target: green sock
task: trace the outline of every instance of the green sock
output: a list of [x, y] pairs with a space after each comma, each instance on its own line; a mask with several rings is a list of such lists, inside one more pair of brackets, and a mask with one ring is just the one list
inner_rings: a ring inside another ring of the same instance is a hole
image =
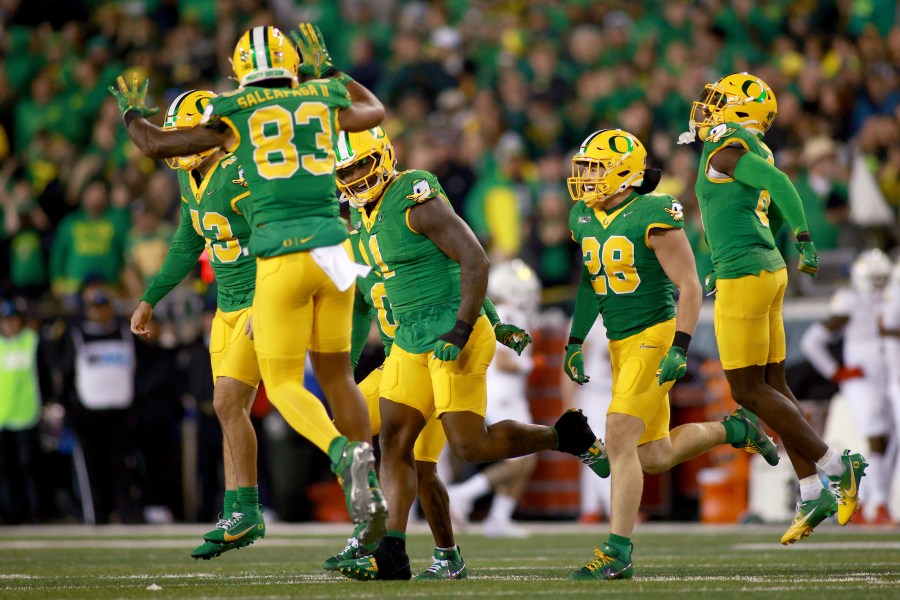
[[733, 418], [728, 418], [722, 422], [726, 432], [726, 436], [725, 443], [731, 444], [736, 443], [742, 443], [746, 441], [749, 432], [747, 424], [741, 420]]
[[331, 463], [332, 472], [337, 472], [335, 470], [343, 455], [344, 450], [349, 441], [347, 437], [342, 435], [335, 438], [329, 445], [328, 453]]
[[237, 491], [237, 504], [241, 506], [243, 512], [250, 512], [254, 510], [258, 512], [259, 501], [258, 486], [253, 486], [251, 487], [239, 487]]
[[230, 519], [234, 511], [234, 505], [237, 500], [237, 490], [225, 490], [224, 496], [223, 511], [223, 519]]
[[407, 537], [405, 533], [399, 531], [393, 530], [388, 530], [385, 537], [391, 537], [399, 539], [405, 541]]
[[618, 551], [618, 558], [625, 562], [629, 562], [631, 557], [632, 544], [630, 538], [625, 537], [614, 534], [611, 533], [606, 544]]

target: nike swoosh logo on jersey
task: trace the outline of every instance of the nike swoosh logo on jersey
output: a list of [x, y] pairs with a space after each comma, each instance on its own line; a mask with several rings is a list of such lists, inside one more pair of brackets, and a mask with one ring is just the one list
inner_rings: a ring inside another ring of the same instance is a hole
[[634, 213], [634, 211], [630, 211], [630, 212], [623, 214], [622, 217], [623, 219]]
[[652, 346], [646, 345], [642, 343], [640, 347], [642, 349], [656, 349], [659, 347], [655, 346]]
[[218, 191], [218, 189], [214, 189], [212, 190], [208, 190], [207, 193], [208, 196], [212, 196], [214, 194]]
[[254, 528], [254, 524], [249, 527], [236, 535], [231, 535], [226, 531], [224, 534], [224, 538], [225, 542], [232, 542], [236, 541], [241, 538], [248, 533]]
[[315, 236], [315, 235], [304, 238], [301, 238], [300, 241], [301, 244], [304, 244], [308, 242], [314, 238]]

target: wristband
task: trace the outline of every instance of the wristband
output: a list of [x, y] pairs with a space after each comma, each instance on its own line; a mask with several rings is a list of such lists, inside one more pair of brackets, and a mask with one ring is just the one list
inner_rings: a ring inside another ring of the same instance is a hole
[[142, 118], [141, 113], [136, 109], [132, 108], [127, 111], [123, 116], [126, 126], [127, 127], [133, 121], [138, 118]]
[[673, 340], [672, 344], [673, 346], [681, 348], [686, 354], [693, 336], [682, 331], [676, 331]]
[[473, 326], [458, 318], [456, 322], [451, 330], [439, 337], [439, 339], [449, 342], [461, 348], [463, 348], [467, 342], [473, 330]]
[[571, 345], [575, 344], [577, 345], [581, 345], [584, 343], [583, 339], [578, 338], [571, 335], [568, 339], [567, 345]]
[[811, 237], [809, 233], [810, 232], [802, 232], [797, 235], [796, 238], [798, 242], [809, 242], [811, 241]]

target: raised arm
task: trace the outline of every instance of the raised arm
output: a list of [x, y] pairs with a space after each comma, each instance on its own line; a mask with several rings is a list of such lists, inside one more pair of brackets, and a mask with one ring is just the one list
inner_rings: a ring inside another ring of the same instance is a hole
[[133, 111], [129, 111], [124, 116], [129, 137], [147, 157], [157, 159], [196, 154], [214, 148], [232, 148], [235, 141], [233, 132], [223, 123], [216, 122], [195, 127], [163, 130]]
[[358, 132], [378, 126], [383, 121], [385, 114], [385, 108], [378, 98], [368, 89], [343, 73], [338, 76], [344, 82], [353, 104], [349, 107], [341, 110], [338, 117], [339, 125], [341, 129], [352, 132]]
[[146, 106], [146, 97], [150, 81], [146, 79], [139, 86], [135, 74], [129, 87], [121, 76], [117, 78], [118, 89], [110, 86], [109, 91], [116, 99], [120, 112], [124, 118], [129, 136], [146, 156], [156, 159], [195, 154], [217, 147], [231, 148], [235, 139], [230, 129], [223, 123], [213, 123], [193, 128], [163, 130], [149, 122], [146, 118], [158, 112], [158, 108]]

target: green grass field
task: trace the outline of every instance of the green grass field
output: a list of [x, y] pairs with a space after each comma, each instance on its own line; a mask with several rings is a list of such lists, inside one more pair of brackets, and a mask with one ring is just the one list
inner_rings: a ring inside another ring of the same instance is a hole
[[[568, 572], [591, 559], [593, 546], [605, 537], [606, 526], [584, 526], [569, 523], [530, 525], [533, 535], [527, 540], [489, 540], [470, 532], [458, 536], [471, 576], [466, 582], [352, 582], [319, 569], [322, 560], [342, 547], [347, 532], [333, 526], [272, 525], [267, 538], [248, 548], [230, 552], [212, 561], [193, 561], [188, 555], [204, 530], [202, 526], [0, 528], [0, 598], [291, 598], [466, 598], [511, 597], [515, 598], [592, 597], [602, 594], [649, 596], [726, 597], [747, 594], [777, 598], [900, 598], [900, 534], [897, 529], [840, 528], [826, 523], [810, 538], [787, 549], [778, 544], [783, 526], [704, 527], [699, 525], [644, 524], [636, 537], [636, 577], [633, 581], [584, 583], [567, 581]], [[414, 574], [430, 566], [431, 538], [423, 532], [411, 534], [408, 544]], [[154, 584], [162, 590], [147, 590]]]

